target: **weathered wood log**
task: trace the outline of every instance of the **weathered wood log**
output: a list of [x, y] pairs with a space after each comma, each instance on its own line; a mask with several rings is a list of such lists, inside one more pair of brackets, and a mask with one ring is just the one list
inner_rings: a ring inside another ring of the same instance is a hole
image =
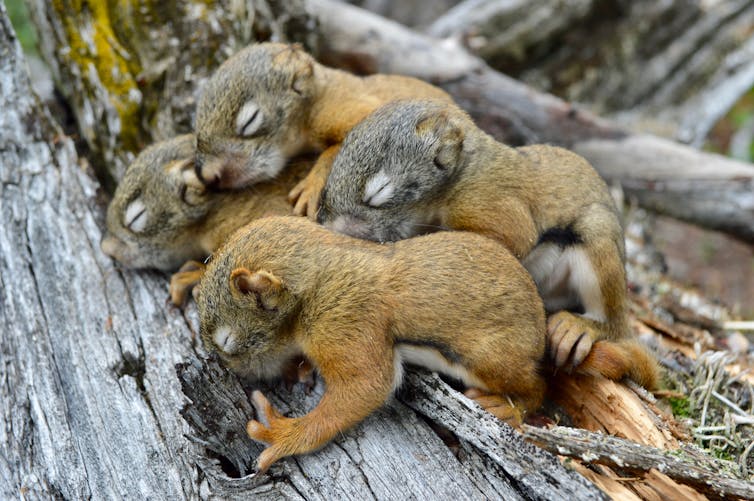
[[716, 497], [733, 497], [747, 499], [754, 499], [754, 484], [725, 475], [725, 471], [735, 469], [736, 465], [714, 460], [698, 452], [686, 449], [681, 453], [644, 446], [619, 438], [577, 429], [561, 427], [546, 429], [524, 425], [524, 435], [529, 439], [556, 454], [578, 458], [585, 462], [603, 464], [628, 472], [645, 472], [654, 468], [670, 477], [692, 486], [701, 492]]
[[717, 2], [678, 0], [664, 2], [576, 1], [544, 0], [526, 1], [466, 0], [435, 21], [427, 31], [435, 37], [456, 37], [494, 68], [542, 91], [554, 92], [564, 100], [588, 104], [598, 114], [619, 114], [621, 123], [701, 146], [709, 130], [736, 101], [754, 85], [754, 42], [748, 30], [754, 21], [754, 2], [747, 0], [728, 0]]
[[553, 96], [540, 93], [491, 69], [481, 60], [471, 56], [451, 40], [439, 41], [417, 33], [366, 11], [329, 0], [309, 0], [310, 11], [319, 18], [321, 32], [329, 34], [321, 49], [322, 60], [364, 72], [382, 72], [412, 75], [438, 83], [468, 111], [480, 126], [499, 140], [512, 144], [535, 143], [551, 143], [570, 148], [588, 159], [608, 182], [621, 184], [629, 197], [635, 197], [642, 206], [697, 224], [728, 232], [749, 242], [754, 242], [754, 167], [749, 164], [702, 152], [674, 142], [648, 135], [632, 133], [611, 122], [600, 119]]
[[[468, 401], [468, 408], [458, 416], [464, 423], [442, 423], [463, 437], [470, 436], [470, 441], [463, 440], [465, 455], [463, 466], [433, 431], [409, 409], [397, 401], [391, 401], [388, 405], [314, 455], [287, 460], [273, 466], [270, 475], [276, 490], [286, 484], [307, 497], [340, 498], [367, 497], [381, 499], [393, 499], [415, 496], [423, 498], [480, 495], [486, 498], [526, 499], [550, 499], [568, 494], [600, 499], [599, 492], [581, 477], [561, 467], [554, 457], [524, 442], [517, 433]], [[269, 480], [254, 478], [252, 465], [262, 447], [257, 445], [250, 446], [243, 429], [253, 413], [242, 387], [215, 362], [202, 363], [195, 359], [179, 366], [179, 375], [185, 392], [191, 401], [182, 412], [192, 426], [193, 440], [207, 447], [213, 457], [237, 478], [228, 478], [203, 458], [203, 468], [208, 468], [209, 483], [215, 492], [226, 493], [231, 486], [238, 491], [242, 485], [256, 495], [260, 488], [255, 485]], [[301, 415], [316, 404], [324, 389], [320, 381], [310, 395], [297, 387], [291, 392], [271, 386], [266, 389], [274, 404], [287, 414]], [[424, 405], [446, 406], [464, 398], [434, 376], [412, 373], [410, 388], [417, 384], [425, 388], [441, 386], [450, 391], [444, 395], [423, 394], [421, 399], [438, 398], [440, 403]], [[490, 422], [498, 433], [489, 435], [483, 432], [485, 422]], [[472, 431], [477, 423], [482, 427], [478, 432]], [[335, 470], [327, 465], [339, 465]]]
[[[251, 496], [273, 499], [436, 497], [523, 498], [535, 489], [561, 498], [567, 493], [599, 498], [600, 491], [542, 451], [538, 471], [527, 472], [527, 464], [516, 465], [518, 478], [505, 476], [497, 458], [467, 442], [460, 444], [468, 457], [461, 463], [426, 423], [404, 405], [394, 401], [317, 453], [284, 461], [260, 479], [248, 474], [260, 448], [245, 437], [244, 426], [252, 413], [243, 389], [222, 367], [200, 362], [195, 307], [184, 312], [167, 307], [167, 280], [163, 274], [120, 270], [99, 249], [103, 210], [91, 173], [81, 167], [71, 140], [66, 138], [32, 94], [20, 49], [14, 38], [4, 7], [0, 3], [0, 130], [0, 213], [5, 224], [0, 225], [0, 365], [4, 368], [0, 377], [0, 498], [247, 499]], [[321, 394], [321, 387], [311, 395], [274, 388], [272, 400], [283, 412], [301, 413], [310, 408]], [[557, 485], [529, 485], [523, 478], [558, 478]], [[507, 442], [524, 446], [519, 436]]]
[[429, 2], [422, 2], [419, 8], [415, 2], [407, 2], [403, 0], [349, 0], [349, 2], [360, 7], [388, 18], [407, 26], [420, 26], [429, 24], [458, 2], [460, 0], [433, 0]]

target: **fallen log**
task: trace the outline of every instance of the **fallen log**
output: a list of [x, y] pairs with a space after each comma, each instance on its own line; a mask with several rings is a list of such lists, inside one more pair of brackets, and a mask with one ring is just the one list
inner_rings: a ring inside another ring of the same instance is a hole
[[550, 429], [537, 428], [524, 425], [524, 436], [553, 453], [579, 459], [584, 462], [602, 464], [629, 472], [645, 472], [655, 469], [669, 477], [694, 487], [700, 492], [715, 497], [733, 497], [747, 499], [754, 499], [754, 487], [752, 483], [725, 475], [726, 470], [735, 469], [736, 465], [713, 460], [701, 453], [685, 450], [681, 453], [644, 446], [619, 438], [573, 428], [557, 427]]
[[595, 113], [617, 116], [622, 124], [676, 139], [700, 148], [714, 124], [754, 85], [754, 43], [749, 28], [754, 20], [754, 3], [750, 0], [727, 0], [716, 2], [677, 0], [662, 2], [630, 2], [581, 0], [564, 3], [557, 0], [512, 1], [466, 0], [436, 19], [426, 31], [434, 37], [458, 39], [472, 52], [480, 56], [492, 67], [542, 91], [552, 92], [568, 101], [587, 104]]
[[669, 140], [643, 134], [635, 134], [609, 121], [600, 119], [553, 96], [538, 92], [489, 68], [483, 61], [470, 55], [455, 41], [433, 39], [363, 10], [329, 0], [309, 0], [310, 11], [319, 18], [321, 32], [326, 35], [319, 56], [327, 63], [365, 73], [381, 72], [407, 74], [435, 82], [447, 90], [481, 127], [498, 139], [511, 144], [552, 143], [571, 149], [587, 158], [609, 183], [620, 183], [628, 196], [634, 198], [644, 207], [707, 227], [724, 231], [750, 242], [754, 242], [754, 168], [749, 164], [702, 152]]

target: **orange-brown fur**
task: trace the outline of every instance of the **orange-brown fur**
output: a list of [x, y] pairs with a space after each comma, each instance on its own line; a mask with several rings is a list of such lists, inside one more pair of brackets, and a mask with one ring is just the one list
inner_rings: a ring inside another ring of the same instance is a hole
[[530, 276], [508, 251], [497, 243], [479, 235], [448, 231], [384, 245], [335, 234], [305, 219], [289, 217], [260, 219], [241, 229], [217, 254], [202, 280], [198, 299], [202, 338], [235, 372], [252, 377], [277, 377], [289, 358], [305, 355], [325, 380], [326, 392], [317, 407], [302, 418], [282, 418], [257, 391], [253, 397], [263, 423], [250, 420], [247, 430], [252, 438], [270, 444], [257, 461], [261, 472], [280, 457], [317, 450], [340, 431], [356, 424], [385, 402], [398, 382], [396, 356], [408, 357], [406, 349], [433, 350], [446, 362], [454, 362], [485, 395], [502, 396], [487, 406], [501, 418], [515, 421], [522, 414], [540, 406], [545, 383], [539, 369], [545, 352], [545, 321], [543, 305]]
[[[194, 176], [193, 161], [195, 150], [193, 135], [184, 135], [152, 145], [137, 156], [118, 185], [107, 212], [107, 232], [101, 245], [104, 252], [129, 268], [156, 268], [171, 272], [185, 263], [171, 278], [171, 299], [176, 304], [182, 304], [193, 286], [199, 281], [204, 269], [203, 260], [214, 251], [236, 230], [252, 220], [269, 215], [284, 215], [291, 212], [286, 193], [301, 180], [312, 164], [311, 159], [295, 159], [277, 179], [255, 185], [244, 190], [228, 192], [216, 192], [206, 189]], [[138, 199], [143, 203], [147, 220], [142, 231], [133, 231], [125, 221], [128, 206]]]

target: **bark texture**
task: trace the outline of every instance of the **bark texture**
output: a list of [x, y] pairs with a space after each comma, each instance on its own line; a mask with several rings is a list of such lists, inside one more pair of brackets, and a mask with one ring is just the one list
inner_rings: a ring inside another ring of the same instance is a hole
[[727, 0], [712, 2], [696, 0], [647, 1], [595, 0], [540, 0], [528, 1], [466, 0], [436, 20], [426, 31], [436, 37], [454, 37], [497, 69], [542, 91], [551, 92], [568, 101], [583, 103], [599, 114], [616, 114], [623, 124], [701, 146], [711, 128], [744, 93], [754, 86], [754, 39], [750, 34], [754, 20], [754, 0]]
[[29, 0], [31, 14], [39, 32], [41, 54], [52, 69], [56, 84], [70, 104], [99, 175], [108, 180], [108, 188], [112, 188], [136, 153], [154, 141], [169, 138], [192, 129], [195, 104], [203, 83], [215, 68], [232, 54], [252, 42], [271, 39], [305, 43], [308, 47], [317, 48], [316, 36], [312, 27], [313, 19], [306, 13], [303, 0], [224, 0], [216, 2], [191, 1], [140, 2], [136, 1], [112, 2], [65, 0], [52, 2], [45, 0]]
[[[409, 372], [404, 390], [381, 410], [315, 454], [280, 462], [268, 476], [255, 477], [252, 466], [261, 448], [246, 438], [245, 423], [253, 415], [244, 386], [215, 362], [205, 360], [196, 335], [196, 311], [167, 308], [167, 280], [164, 274], [121, 270], [99, 251], [104, 212], [103, 197], [88, 165], [32, 95], [17, 43], [0, 3], [0, 216], [0, 323], [0, 409], [3, 425], [0, 429], [0, 498], [121, 498], [216, 499], [403, 498], [604, 499], [604, 494], [553, 456], [522, 441], [521, 437], [432, 375]], [[221, 1], [211, 7], [199, 2], [162, 2], [159, 9], [141, 3], [49, 2], [33, 0], [31, 9], [42, 32], [42, 50], [70, 102], [101, 177], [117, 180], [132, 153], [151, 141], [190, 129], [196, 97], [209, 73], [231, 53], [252, 40], [276, 39], [300, 41], [316, 51], [321, 33], [329, 35], [320, 55], [349, 67], [414, 74], [442, 83], [490, 131], [513, 142], [544, 140], [597, 151], [628, 145], [626, 156], [635, 159], [633, 135], [497, 74], [457, 44], [417, 36], [404, 28], [324, 0], [265, 2]], [[297, 387], [290, 391], [275, 386], [264, 389], [282, 412], [297, 416], [312, 407], [322, 393], [321, 385], [310, 394]], [[608, 172], [612, 161], [607, 153], [601, 166]], [[674, 483], [658, 476], [669, 493]]]

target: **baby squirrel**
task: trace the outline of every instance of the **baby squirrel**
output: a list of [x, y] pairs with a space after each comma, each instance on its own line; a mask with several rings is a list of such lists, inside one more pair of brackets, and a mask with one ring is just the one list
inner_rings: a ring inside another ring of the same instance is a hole
[[371, 112], [383, 104], [396, 99], [421, 97], [452, 101], [444, 91], [414, 78], [390, 75], [357, 76], [321, 65], [298, 46], [275, 43], [260, 43], [245, 48], [224, 62], [207, 83], [198, 102], [196, 122], [197, 146], [196, 172], [200, 179], [210, 186], [221, 188], [239, 188], [276, 177], [290, 157], [304, 151], [323, 151], [308, 176], [290, 192], [290, 199], [295, 203], [294, 214], [314, 217], [320, 193], [340, 144], [348, 131]]
[[[427, 100], [394, 102], [383, 106], [355, 127], [343, 143], [323, 191], [317, 221], [343, 234], [380, 241], [396, 241], [438, 228], [473, 231], [500, 240], [533, 276], [548, 312], [557, 312], [548, 319], [549, 346], [556, 367], [576, 367], [585, 359], [598, 339], [622, 342], [612, 355], [634, 357], [629, 374], [608, 371], [604, 374], [618, 379], [628, 375], [649, 389], [656, 384], [656, 368], [653, 359], [631, 335], [627, 315], [624, 240], [617, 210], [604, 182], [584, 158], [564, 149], [545, 145], [510, 148], [498, 142], [475, 126], [467, 114], [449, 103]], [[566, 311], [581, 309], [582, 315]], [[615, 361], [618, 366], [626, 366], [621, 359]]]
[[101, 243], [102, 251], [130, 268], [155, 268], [171, 272], [186, 263], [171, 279], [171, 298], [175, 304], [180, 305], [201, 276], [205, 265], [194, 260], [202, 260], [213, 252], [236, 230], [250, 221], [266, 215], [283, 215], [291, 212], [286, 197], [287, 193], [303, 176], [310, 167], [311, 161], [296, 161], [279, 179], [258, 185], [243, 191], [216, 193], [208, 192], [194, 172], [195, 139], [193, 135], [183, 135], [153, 145], [142, 151], [128, 168], [116, 191], [107, 211], [107, 232]]
[[[246, 427], [251, 438], [269, 444], [256, 463], [260, 473], [281, 457], [315, 451], [344, 429], [356, 424], [382, 405], [401, 381], [403, 361], [448, 374], [472, 388], [466, 393], [491, 413], [514, 424], [541, 405], [545, 384], [541, 371], [545, 355], [545, 319], [543, 303], [529, 274], [501, 244], [480, 235], [462, 232], [441, 232], [383, 245], [330, 232], [302, 217], [272, 217], [257, 220], [239, 230], [216, 254], [199, 286], [200, 333], [207, 350], [215, 351], [234, 372], [251, 379], [276, 378], [290, 366], [290, 359], [304, 357], [312, 362], [325, 381], [326, 391], [316, 408], [301, 418], [288, 418], [279, 414], [258, 390], [252, 397], [258, 416], [268, 424], [253, 420]], [[585, 374], [625, 374], [636, 346], [599, 341], [576, 370]]]
[[279, 414], [258, 390], [253, 397], [258, 414], [267, 424], [252, 420], [246, 428], [251, 438], [270, 445], [257, 460], [259, 472], [281, 457], [314, 451], [385, 403], [401, 380], [403, 361], [446, 373], [479, 390], [476, 401], [499, 417], [517, 423], [522, 414], [540, 407], [545, 386], [540, 365], [545, 355], [545, 310], [530, 275], [502, 245], [481, 235], [459, 232], [442, 232], [385, 245], [336, 234], [302, 217], [261, 218], [240, 229], [218, 252], [208, 266], [198, 290], [201, 337], [208, 349], [217, 351], [223, 361], [238, 374], [255, 379], [276, 377], [290, 358], [303, 355], [318, 369], [327, 388], [317, 407], [301, 418], [287, 418]]

